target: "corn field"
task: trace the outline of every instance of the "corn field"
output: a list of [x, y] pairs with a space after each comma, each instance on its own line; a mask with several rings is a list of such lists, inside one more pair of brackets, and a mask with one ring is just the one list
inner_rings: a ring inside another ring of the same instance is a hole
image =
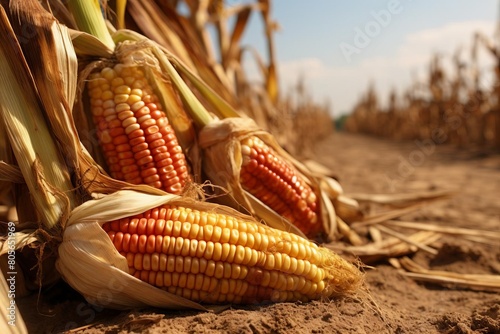
[[[472, 147], [492, 149], [500, 149], [500, 67], [499, 48], [483, 35], [478, 33], [474, 37], [474, 41], [470, 59], [464, 60], [462, 49], [458, 49], [451, 60], [454, 73], [447, 73], [443, 67], [443, 57], [435, 54], [428, 63], [427, 82], [416, 81], [400, 94], [392, 90], [388, 99], [388, 106], [382, 107], [374, 85], [370, 85], [367, 90], [357, 102], [345, 124], [345, 129], [350, 132], [367, 134], [394, 140], [430, 140], [437, 144], [447, 143], [460, 147]], [[482, 80], [486, 73], [481, 73], [478, 68], [477, 52], [481, 48], [485, 48], [497, 64], [490, 71], [494, 80]], [[481, 85], [482, 81], [489, 83]]]

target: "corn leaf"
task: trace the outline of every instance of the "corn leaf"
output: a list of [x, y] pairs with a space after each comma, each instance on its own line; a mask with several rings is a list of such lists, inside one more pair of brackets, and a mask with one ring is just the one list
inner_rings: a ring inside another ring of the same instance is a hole
[[100, 0], [68, 0], [68, 6], [74, 17], [79, 30], [87, 32], [97, 37], [107, 46], [113, 50], [115, 45], [108, 31], [105, 21], [102, 17], [103, 14], [100, 7]]
[[70, 201], [67, 196], [73, 189], [65, 163], [64, 159], [59, 152], [43, 114], [43, 105], [29, 68], [20, 46], [3, 7], [0, 7], [0, 86], [0, 114], [21, 171], [32, 194], [36, 194], [33, 198], [34, 204], [42, 222], [49, 227], [57, 225], [60, 219], [69, 209]]

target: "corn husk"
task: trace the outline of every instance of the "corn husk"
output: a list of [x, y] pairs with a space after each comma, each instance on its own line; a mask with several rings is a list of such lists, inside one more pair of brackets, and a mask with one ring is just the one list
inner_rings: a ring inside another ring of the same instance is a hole
[[[0, 271], [0, 304], [2, 308], [1, 316], [0, 321], [0, 331], [3, 333], [17, 334], [21, 334], [28, 333], [27, 329], [21, 314], [16, 304], [12, 304], [11, 303], [12, 299], [9, 298], [9, 288], [6, 280], [3, 273]], [[10, 311], [11, 310], [7, 309], [13, 305], [14, 309], [13, 311], [15, 318], [14, 323], [9, 316]]]
[[[39, 92], [44, 91], [29, 67], [29, 59], [26, 59], [5, 11], [2, 6], [1, 11], [1, 29], [0, 78], [2, 88], [0, 94], [0, 115], [5, 128], [17, 162], [31, 193], [38, 195], [32, 197], [38, 215], [43, 223], [50, 227], [56, 226], [60, 218], [65, 215], [67, 211], [74, 201], [71, 195], [73, 189], [66, 167], [66, 161], [53, 142], [53, 138], [43, 114], [43, 107], [50, 105], [52, 95], [42, 97]], [[47, 34], [36, 35], [52, 36], [54, 40], [68, 42], [69, 38], [66, 34], [64, 28], [51, 21], [44, 21], [42, 16], [40, 26]], [[17, 9], [22, 13], [28, 12], [23, 6], [26, 2], [11, 2], [12, 6], [19, 5]], [[41, 52], [42, 58], [49, 55], [50, 49], [42, 47]], [[59, 62], [53, 62], [54, 66], [58, 66]]]

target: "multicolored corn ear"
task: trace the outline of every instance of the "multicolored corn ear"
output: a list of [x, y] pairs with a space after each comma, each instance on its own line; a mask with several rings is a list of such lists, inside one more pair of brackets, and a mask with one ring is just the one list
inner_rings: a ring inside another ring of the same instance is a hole
[[187, 162], [181, 147], [178, 142], [176, 135], [165, 114], [159, 101], [147, 79], [143, 70], [138, 66], [126, 66], [120, 63], [110, 67], [105, 67], [91, 75], [88, 79], [87, 88], [90, 99], [90, 107], [100, 146], [104, 154], [109, 173], [113, 178], [135, 184], [146, 184], [173, 194], [179, 194], [190, 179]]
[[282, 158], [267, 144], [256, 136], [250, 136], [240, 141], [241, 147], [242, 161], [240, 173], [240, 181], [243, 188], [297, 227], [307, 235], [312, 235], [321, 231], [321, 218], [319, 213], [320, 207], [317, 196], [309, 184], [305, 181], [304, 177], [297, 172], [295, 168]]
[[277, 214], [296, 227], [307, 237], [314, 238], [325, 233], [325, 218], [326, 213], [319, 193], [320, 189], [316, 186], [303, 174], [295, 166], [286, 156], [270, 134], [259, 129], [252, 120], [241, 118], [227, 118], [207, 125], [200, 131], [199, 142], [204, 152], [205, 170], [211, 181], [216, 184], [230, 190], [236, 201], [252, 213], [270, 222], [264, 211], [271, 211]]
[[[356, 287], [357, 269], [334, 253], [294, 234], [273, 229], [261, 224], [229, 215], [171, 205], [162, 205], [141, 214], [105, 223], [102, 227], [107, 233], [116, 248], [127, 260], [130, 274], [141, 280], [174, 294], [196, 302], [209, 303], [253, 303], [267, 301], [306, 301], [331, 297], [343, 292], [348, 287], [341, 284], [349, 284]], [[353, 281], [343, 282], [345, 271], [352, 275]]]

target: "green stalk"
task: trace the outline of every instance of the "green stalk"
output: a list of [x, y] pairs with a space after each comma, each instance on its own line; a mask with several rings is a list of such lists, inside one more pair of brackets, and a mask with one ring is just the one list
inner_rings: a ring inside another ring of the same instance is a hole
[[231, 105], [218, 94], [208, 85], [201, 79], [196, 75], [177, 59], [172, 57], [170, 60], [173, 66], [179, 70], [199, 91], [214, 107], [215, 111], [219, 117], [223, 118], [240, 117], [240, 116]]
[[68, 3], [69, 8], [74, 17], [79, 29], [95, 36], [101, 40], [105, 45], [114, 50], [115, 44], [107, 28], [107, 26], [102, 13], [99, 0], [69, 0]]
[[[179, 73], [180, 71], [210, 103], [218, 117], [225, 118], [236, 117], [240, 117], [233, 107], [219, 95], [208, 85], [191, 71], [180, 61], [174, 56], [156, 44], [153, 48], [154, 53], [160, 64], [162, 70], [168, 74], [184, 103], [188, 106], [190, 115], [198, 126], [203, 127], [213, 121], [213, 118], [207, 110], [194, 94], [181, 77]], [[148, 39], [141, 34], [129, 30], [122, 30], [113, 34], [113, 38], [116, 43], [122, 42], [126, 40], [138, 41], [137, 42]]]
[[177, 72], [163, 52], [156, 46], [153, 50], [155, 55], [159, 61], [162, 69], [167, 73], [174, 84], [180, 93], [180, 95], [184, 103], [188, 106], [191, 111], [190, 115], [197, 124], [202, 127], [212, 122], [213, 118], [208, 112], [200, 101], [196, 97], [191, 90], [183, 80]]

